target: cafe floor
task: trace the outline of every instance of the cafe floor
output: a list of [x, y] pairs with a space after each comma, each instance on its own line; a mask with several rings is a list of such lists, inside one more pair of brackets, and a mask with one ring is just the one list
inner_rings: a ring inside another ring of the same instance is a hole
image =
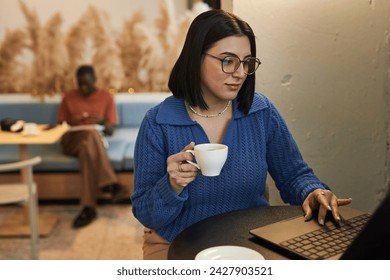
[[[39, 211], [40, 215], [53, 215], [59, 219], [51, 231], [47, 236], [40, 237], [40, 244], [39, 259], [47, 260], [142, 260], [142, 241], [143, 227], [134, 217], [131, 212], [131, 203], [116, 204], [104, 203], [99, 203], [98, 210], [98, 219], [91, 224], [81, 229], [74, 230], [71, 223], [80, 210], [80, 206], [76, 204], [49, 204], [45, 203], [39, 205]], [[10, 237], [0, 236], [0, 260], [22, 260], [29, 259], [30, 255], [30, 241], [29, 237]], [[0, 226], [8, 217], [17, 215], [22, 211], [20, 206], [0, 206]]]

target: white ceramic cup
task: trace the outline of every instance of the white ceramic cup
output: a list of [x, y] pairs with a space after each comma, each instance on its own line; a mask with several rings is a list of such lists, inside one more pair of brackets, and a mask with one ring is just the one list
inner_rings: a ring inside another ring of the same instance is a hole
[[223, 144], [211, 143], [201, 144], [195, 145], [194, 150], [189, 150], [185, 151], [194, 155], [196, 162], [188, 161], [187, 162], [193, 165], [199, 169], [204, 176], [218, 176], [220, 173], [226, 161], [228, 153], [228, 146]]
[[28, 122], [24, 124], [23, 129], [23, 134], [28, 135], [37, 135], [38, 133], [38, 128], [36, 123]]

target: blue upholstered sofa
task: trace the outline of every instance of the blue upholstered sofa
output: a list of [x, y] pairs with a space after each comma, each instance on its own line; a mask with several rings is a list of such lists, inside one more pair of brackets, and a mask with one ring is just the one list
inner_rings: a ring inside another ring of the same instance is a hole
[[[136, 94], [119, 94], [115, 96], [115, 101], [119, 119], [119, 123], [115, 130], [114, 135], [107, 138], [109, 144], [108, 151], [108, 155], [121, 183], [128, 186], [131, 192], [133, 187], [132, 177], [132, 173], [134, 165], [134, 147], [136, 138], [140, 124], [147, 110], [159, 103], [169, 95], [169, 93], [140, 93]], [[56, 199], [77, 198], [80, 186], [79, 177], [79, 167], [77, 159], [62, 154], [59, 140], [57, 143], [50, 145], [28, 145], [28, 157], [41, 156], [43, 160], [41, 164], [34, 167], [34, 176], [37, 182], [39, 197], [44, 199], [48, 199], [52, 198]], [[27, 100], [21, 100], [17, 98], [12, 98], [8, 100], [0, 95], [0, 120], [6, 118], [12, 118], [42, 124], [57, 124], [57, 113], [60, 100], [60, 97], [44, 102], [30, 98]], [[19, 150], [17, 145], [0, 145], [0, 163], [12, 162], [19, 160]], [[3, 177], [3, 181], [11, 179]]]

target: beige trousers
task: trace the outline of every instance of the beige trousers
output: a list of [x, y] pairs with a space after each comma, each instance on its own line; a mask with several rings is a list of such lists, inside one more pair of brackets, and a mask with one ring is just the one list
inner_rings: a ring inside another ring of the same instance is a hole
[[95, 207], [97, 203], [97, 192], [98, 188], [112, 184], [117, 182], [117, 179], [112, 167], [102, 140], [101, 134], [95, 130], [86, 130], [82, 131], [67, 132], [62, 138], [62, 143], [63, 153], [71, 156], [78, 157], [80, 166], [82, 187], [81, 190], [81, 205], [86, 206]]
[[154, 231], [147, 228], [144, 229], [144, 233], [143, 256], [144, 260], [167, 260], [168, 258], [168, 252], [170, 244], [170, 243]]

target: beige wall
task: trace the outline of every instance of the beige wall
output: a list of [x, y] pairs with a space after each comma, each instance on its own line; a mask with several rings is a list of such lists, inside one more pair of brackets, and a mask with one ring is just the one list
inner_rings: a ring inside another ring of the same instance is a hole
[[322, 180], [329, 184], [339, 196], [354, 198], [353, 206], [366, 211], [372, 211], [388, 188], [387, 177], [389, 120], [389, 92], [390, 84], [389, 37], [390, 1], [322, 0], [318, 1], [306, 0], [272, 1], [264, 0], [231, 0], [227, 3], [232, 6], [233, 12], [249, 22], [257, 36], [258, 54], [262, 64], [257, 72], [257, 90], [268, 96], [276, 105], [284, 116], [306, 160]]

